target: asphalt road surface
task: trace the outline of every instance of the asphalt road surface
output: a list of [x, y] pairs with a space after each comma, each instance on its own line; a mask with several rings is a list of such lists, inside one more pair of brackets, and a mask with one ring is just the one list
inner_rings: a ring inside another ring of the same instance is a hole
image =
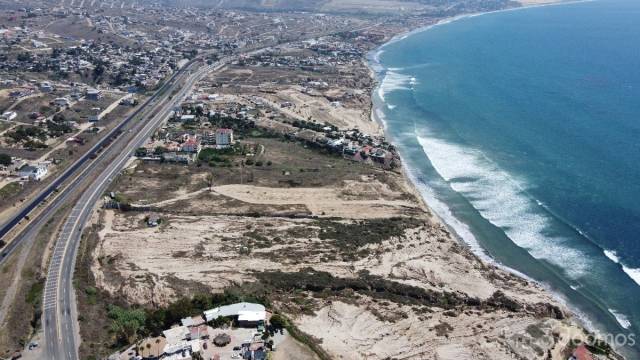
[[[222, 65], [216, 64], [209, 66], [204, 66], [199, 69], [185, 72], [186, 80], [182, 82], [178, 81], [171, 86], [180, 89], [176, 95], [170, 96], [173, 91], [168, 91], [155, 103], [159, 111], [151, 118], [142, 127], [123, 148], [111, 148], [107, 150], [119, 153], [94, 180], [74, 205], [60, 232], [53, 252], [46, 279], [43, 297], [43, 323], [45, 338], [45, 347], [44, 351], [47, 359], [66, 359], [71, 360], [78, 359], [78, 328], [73, 285], [73, 275], [77, 250], [81, 237], [82, 229], [89, 219], [96, 204], [110, 183], [124, 167], [135, 149], [141, 146], [168, 117], [175, 105], [180, 103], [199, 79], [209, 71]], [[80, 182], [75, 182], [69, 187], [80, 186]]]

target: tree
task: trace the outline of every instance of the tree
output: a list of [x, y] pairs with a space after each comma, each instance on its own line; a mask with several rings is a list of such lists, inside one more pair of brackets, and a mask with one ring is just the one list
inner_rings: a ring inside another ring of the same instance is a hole
[[271, 326], [275, 329], [281, 329], [286, 327], [287, 325], [287, 320], [279, 314], [275, 314], [270, 318], [269, 322]]
[[111, 329], [119, 339], [125, 341], [130, 344], [134, 342], [137, 337], [139, 331], [143, 330], [146, 319], [146, 314], [144, 310], [140, 309], [127, 309], [116, 306], [110, 306], [108, 313], [108, 315], [112, 320]]
[[12, 159], [10, 155], [6, 154], [0, 154], [0, 165], [7, 166], [8, 166], [12, 164]]

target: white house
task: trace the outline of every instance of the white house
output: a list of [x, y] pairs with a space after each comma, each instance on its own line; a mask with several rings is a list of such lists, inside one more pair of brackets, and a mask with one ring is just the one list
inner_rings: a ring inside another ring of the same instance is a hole
[[233, 144], [233, 129], [221, 128], [216, 130], [215, 136], [216, 140], [216, 146], [220, 148], [228, 147]]
[[36, 165], [27, 165], [23, 167], [18, 170], [18, 176], [22, 178], [26, 178], [30, 180], [34, 180], [39, 181], [47, 175], [48, 171], [47, 166], [40, 164]]
[[17, 117], [17, 113], [13, 111], [9, 111], [2, 114], [2, 118], [9, 121], [14, 119]]
[[180, 122], [191, 122], [195, 121], [196, 117], [196, 115], [189, 114], [185, 114], [180, 117]]
[[54, 88], [51, 84], [52, 83], [46, 82], [42, 82], [40, 85], [40, 90], [43, 92], [51, 92], [55, 89]]
[[62, 97], [63, 98], [58, 98], [54, 99], [54, 104], [60, 107], [67, 107], [71, 104], [70, 103], [69, 99]]

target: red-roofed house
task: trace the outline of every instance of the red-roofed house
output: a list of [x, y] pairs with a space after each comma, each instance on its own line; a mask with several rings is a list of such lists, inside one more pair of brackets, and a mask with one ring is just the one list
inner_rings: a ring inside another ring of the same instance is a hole
[[576, 348], [571, 357], [570, 360], [593, 360], [593, 358], [588, 350], [585, 345], [581, 345]]

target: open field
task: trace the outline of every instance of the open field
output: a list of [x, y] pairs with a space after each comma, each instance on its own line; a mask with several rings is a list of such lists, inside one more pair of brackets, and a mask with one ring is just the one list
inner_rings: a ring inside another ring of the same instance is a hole
[[[559, 354], [564, 351], [568, 335], [560, 335], [545, 348], [536, 344], [523, 346], [518, 339], [577, 330], [555, 301], [536, 286], [520, 278], [483, 263], [464, 247], [405, 189], [402, 176], [305, 149], [299, 144], [270, 139], [265, 142], [265, 156], [272, 153], [273, 168], [295, 160], [285, 155], [293, 152], [300, 161], [313, 159], [314, 164], [331, 163], [332, 177], [322, 171], [315, 173], [316, 182], [302, 178], [303, 186], [285, 187], [270, 176], [280, 176], [282, 170], [270, 170], [250, 183], [239, 184], [235, 176], [218, 175], [235, 168], [212, 168], [219, 180], [209, 189], [204, 179], [207, 173], [197, 168], [144, 164], [133, 167], [112, 188], [124, 198], [147, 204], [162, 219], [159, 227], [148, 227], [145, 220], [150, 213], [100, 209], [94, 220], [95, 249], [90, 253], [90, 274], [99, 290], [124, 302], [147, 307], [167, 305], [179, 297], [204, 291], [222, 292], [230, 288], [267, 297], [277, 309], [288, 315], [303, 332], [321, 341], [318, 345], [333, 357], [358, 358], [418, 358], [431, 355], [502, 359], [509, 359], [516, 354], [525, 358], [544, 358], [548, 351]], [[370, 287], [385, 289], [371, 293]], [[288, 152], [276, 151], [290, 146]]]

